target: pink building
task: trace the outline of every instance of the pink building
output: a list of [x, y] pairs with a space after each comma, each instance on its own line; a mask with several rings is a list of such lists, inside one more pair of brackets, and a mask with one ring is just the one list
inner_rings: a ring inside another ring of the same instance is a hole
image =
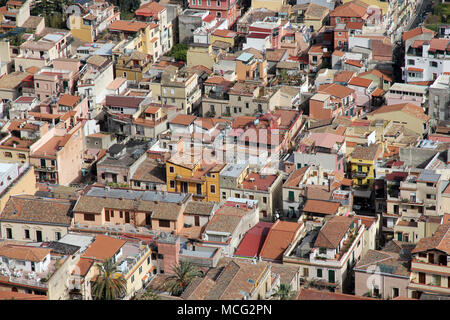
[[210, 13], [218, 18], [223, 18], [227, 19], [229, 28], [236, 22], [238, 16], [237, 13], [237, 0], [189, 0], [189, 8], [191, 9], [204, 10], [208, 10]]
[[35, 93], [39, 100], [43, 102], [46, 98], [63, 93], [73, 93], [76, 82], [74, 71], [48, 68], [44, 68], [34, 75], [34, 85]]

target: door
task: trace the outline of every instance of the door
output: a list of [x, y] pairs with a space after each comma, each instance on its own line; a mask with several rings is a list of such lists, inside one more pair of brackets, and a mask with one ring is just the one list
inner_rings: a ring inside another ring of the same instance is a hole
[[329, 282], [331, 283], [335, 283], [335, 271], [333, 270], [329, 270], [328, 273]]
[[199, 220], [200, 217], [196, 215], [195, 217], [194, 215], [195, 225], [196, 226], [200, 226], [200, 220], [199, 222], [200, 218]]
[[202, 194], [202, 185], [201, 184], [197, 184], [196, 186], [196, 190], [197, 194], [200, 194], [198, 195]]
[[430, 253], [428, 255], [428, 262], [433, 264], [434, 262], [434, 254]]
[[188, 186], [187, 182], [181, 182], [181, 193], [188, 193]]
[[151, 225], [151, 214], [146, 214], [146, 225]]
[[31, 262], [31, 269], [34, 273], [35, 269], [35, 262]]
[[396, 240], [401, 241], [402, 241], [402, 233], [398, 233], [398, 239]]
[[42, 231], [37, 230], [36, 233], [36, 238], [37, 238], [36, 242], [42, 242]]
[[126, 212], [125, 213], [125, 223], [130, 223], [130, 216], [128, 211]]
[[425, 273], [420, 272], [419, 275], [419, 283], [421, 284], [425, 284]]

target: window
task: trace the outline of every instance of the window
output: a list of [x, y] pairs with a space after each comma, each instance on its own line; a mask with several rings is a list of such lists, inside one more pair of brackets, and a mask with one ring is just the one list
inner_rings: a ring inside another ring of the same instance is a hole
[[132, 284], [134, 281], [134, 275], [132, 275], [131, 280]]
[[151, 259], [150, 255], [147, 259], [147, 264], [149, 265], [151, 263]]
[[207, 6], [210, 6], [211, 4], [210, 0], [207, 0]]
[[120, 218], [123, 218], [123, 213], [124, 212], [120, 211]]
[[55, 232], [55, 237], [56, 241], [60, 240], [61, 238], [61, 232]]
[[174, 167], [173, 166], [169, 166], [169, 171], [170, 173], [174, 173]]
[[214, 194], [216, 193], [216, 190], [215, 185], [211, 185], [210, 188], [210, 192]]
[[174, 180], [170, 180], [169, 182], [171, 190], [172, 189], [176, 188], [175, 187], [175, 181]]
[[11, 239], [13, 238], [12, 235], [12, 229], [10, 228], [6, 228], [7, 239]]
[[159, 220], [159, 227], [163, 227], [168, 228], [170, 227], [170, 221], [168, 220]]
[[26, 159], [26, 155], [22, 153], [19, 153], [18, 156], [20, 159]]
[[309, 269], [307, 268], [303, 268], [303, 275], [304, 277], [308, 277], [309, 275]]
[[408, 63], [407, 61], [408, 65], [415, 65], [415, 60], [411, 59], [408, 59]]
[[326, 254], [326, 250], [327, 252], [326, 248], [324, 248], [320, 247], [319, 249], [319, 253], [322, 254]]
[[393, 298], [398, 297], [399, 295], [399, 288], [394, 288], [396, 287], [392, 288], [392, 294]]
[[12, 158], [12, 153], [10, 152], [4, 152], [5, 157], [10, 158]]
[[142, 266], [140, 266], [139, 269], [139, 274], [143, 273], [142, 272]]
[[429, 67], [437, 67], [438, 65], [438, 63], [434, 61], [430, 61], [429, 65], [431, 66]]
[[25, 231], [25, 239], [30, 239], [30, 231], [27, 229], [23, 231]]
[[84, 220], [87, 221], [95, 221], [95, 215], [93, 214], [84, 214]]
[[263, 197], [263, 203], [267, 203], [267, 197]]
[[322, 278], [322, 269], [317, 269], [317, 276], [318, 278]]

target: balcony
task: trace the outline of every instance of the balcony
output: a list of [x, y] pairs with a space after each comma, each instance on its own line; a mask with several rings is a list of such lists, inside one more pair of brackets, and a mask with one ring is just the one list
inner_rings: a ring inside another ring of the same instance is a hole
[[369, 173], [369, 172], [356, 171], [352, 171], [352, 178], [366, 178]]
[[421, 262], [415, 259], [412, 260], [411, 270], [417, 272], [423, 272], [427, 273], [440, 275], [445, 276], [450, 276], [450, 266], [441, 264], [434, 264], [425, 262]]

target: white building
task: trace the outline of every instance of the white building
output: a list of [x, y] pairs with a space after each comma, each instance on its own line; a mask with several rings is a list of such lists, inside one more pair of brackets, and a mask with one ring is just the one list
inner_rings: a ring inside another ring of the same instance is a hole
[[450, 69], [450, 39], [431, 39], [430, 41], [422, 40], [415, 40], [405, 55], [405, 66], [403, 72], [403, 79], [407, 82], [428, 81], [432, 81], [438, 78], [444, 72], [448, 72]]

